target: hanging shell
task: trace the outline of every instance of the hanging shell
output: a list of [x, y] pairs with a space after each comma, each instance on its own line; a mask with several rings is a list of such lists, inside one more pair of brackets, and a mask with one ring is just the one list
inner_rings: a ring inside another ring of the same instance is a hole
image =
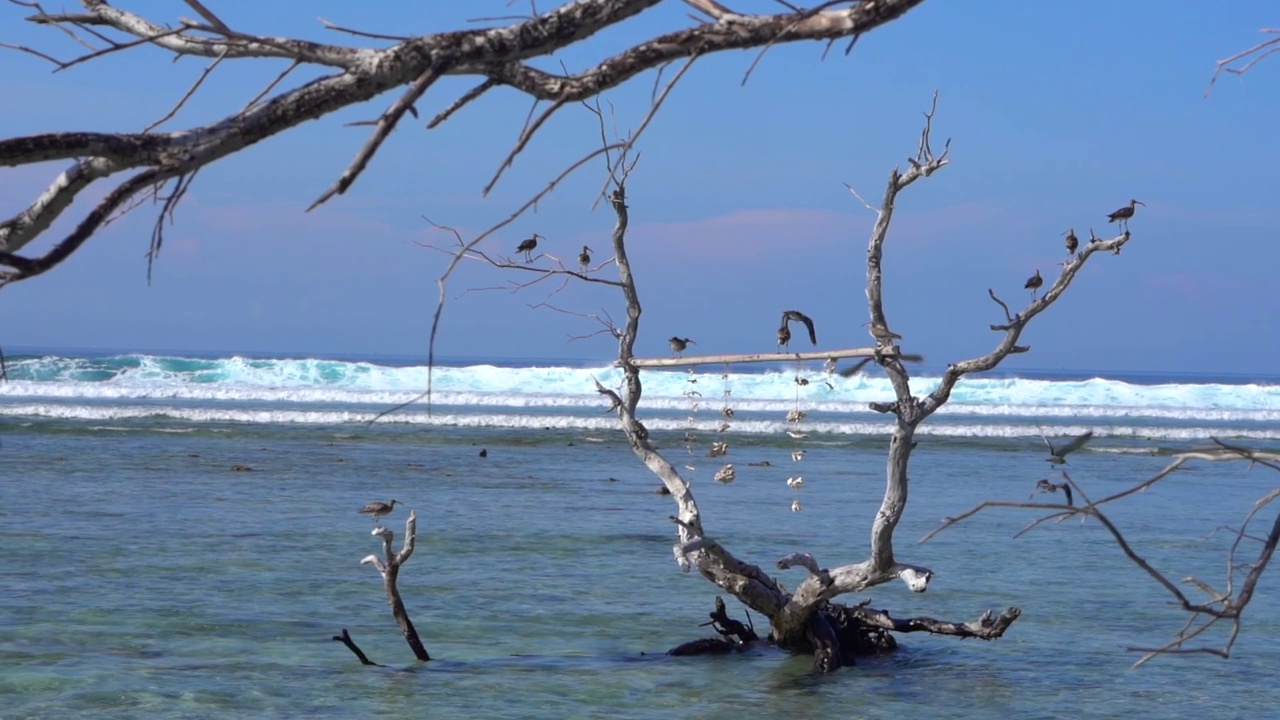
[[806, 451], [802, 449], [803, 450], [796, 450], [791, 453], [791, 458], [794, 462], [798, 462], [803, 460]]
[[789, 411], [786, 417], [787, 422], [797, 423], [804, 419], [807, 414], [805, 411], [798, 409], [794, 409]]
[[795, 476], [793, 477], [789, 477], [786, 481], [787, 486], [793, 489], [800, 489], [804, 484], [804, 480], [802, 476]]
[[715, 473], [714, 480], [719, 483], [726, 484], [732, 483], [736, 478], [736, 471], [732, 463], [726, 463], [722, 468]]
[[800, 512], [802, 508], [799, 499], [794, 499], [791, 504], [791, 508], [792, 512]]
[[714, 458], [726, 455], [728, 451], [728, 445], [724, 442], [713, 442], [710, 450], [707, 456]]

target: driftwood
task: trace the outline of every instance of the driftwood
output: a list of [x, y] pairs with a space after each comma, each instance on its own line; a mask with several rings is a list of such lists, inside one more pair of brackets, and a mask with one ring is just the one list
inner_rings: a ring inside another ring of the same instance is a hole
[[408, 644], [419, 661], [431, 661], [430, 657], [409, 617], [397, 587], [397, 579], [400, 568], [411, 556], [415, 547], [416, 527], [416, 512], [411, 511], [406, 523], [406, 535], [400, 551], [395, 553], [392, 547], [394, 532], [385, 527], [379, 525], [371, 533], [382, 538], [385, 560], [372, 553], [361, 560], [361, 564], [373, 564], [382, 576], [392, 613], [403, 633]]
[[331, 640], [342, 642], [359, 660], [363, 665], [383, 667], [381, 665], [370, 660], [365, 654], [351, 638], [346, 628], [343, 628], [341, 634], [333, 636]]
[[704, 638], [684, 643], [669, 651], [668, 654], [674, 656], [684, 656], [710, 654], [723, 654], [740, 650], [760, 641], [753, 627], [729, 617], [722, 597], [717, 595], [713, 611], [709, 614], [710, 620], [701, 626], [712, 626], [721, 637], [717, 638]]

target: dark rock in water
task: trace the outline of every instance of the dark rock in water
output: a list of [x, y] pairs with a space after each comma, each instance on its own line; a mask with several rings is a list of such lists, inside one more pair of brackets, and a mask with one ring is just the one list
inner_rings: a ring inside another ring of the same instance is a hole
[[232, 466], [231, 470], [234, 472], [250, 472], [254, 469], [247, 465], [237, 464]]
[[613, 477], [610, 477], [606, 478], [606, 481], [611, 483], [616, 482], [617, 482], [617, 479]]
[[658, 488], [655, 492], [655, 494], [662, 495], [670, 495], [671, 493], [669, 489], [665, 485]]
[[753, 467], [772, 467], [772, 462], [765, 460], [767, 461], [753, 462], [748, 463], [748, 466]]
[[488, 454], [487, 449], [483, 448], [479, 451], [478, 457], [483, 458], [487, 458]]
[[201, 456], [197, 453], [189, 453], [188, 452], [187, 457], [192, 458], [197, 458]]

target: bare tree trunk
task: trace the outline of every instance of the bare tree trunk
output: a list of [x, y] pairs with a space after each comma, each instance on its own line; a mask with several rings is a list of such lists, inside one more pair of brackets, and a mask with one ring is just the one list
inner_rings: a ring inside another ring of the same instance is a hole
[[362, 564], [374, 564], [382, 577], [393, 616], [400, 627], [409, 646], [418, 660], [425, 662], [431, 659], [406, 611], [397, 586], [398, 575], [400, 568], [410, 557], [414, 551], [416, 532], [416, 512], [411, 512], [406, 523], [406, 536], [400, 552], [394, 553], [392, 547], [394, 533], [387, 528], [380, 526], [374, 529], [373, 534], [382, 537], [385, 560], [372, 553], [361, 560]]

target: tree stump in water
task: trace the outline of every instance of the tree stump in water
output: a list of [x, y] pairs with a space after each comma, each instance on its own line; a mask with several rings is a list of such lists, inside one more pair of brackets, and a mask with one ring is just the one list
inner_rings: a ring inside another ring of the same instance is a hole
[[397, 587], [397, 579], [400, 568], [411, 556], [415, 547], [416, 527], [416, 513], [411, 511], [406, 524], [406, 536], [399, 553], [393, 552], [392, 545], [394, 537], [393, 531], [381, 526], [374, 529], [372, 534], [382, 537], [385, 560], [373, 553], [360, 560], [362, 564], [373, 564], [381, 574], [392, 612], [416, 658], [425, 662], [431, 659], [420, 639], [407, 613]]

